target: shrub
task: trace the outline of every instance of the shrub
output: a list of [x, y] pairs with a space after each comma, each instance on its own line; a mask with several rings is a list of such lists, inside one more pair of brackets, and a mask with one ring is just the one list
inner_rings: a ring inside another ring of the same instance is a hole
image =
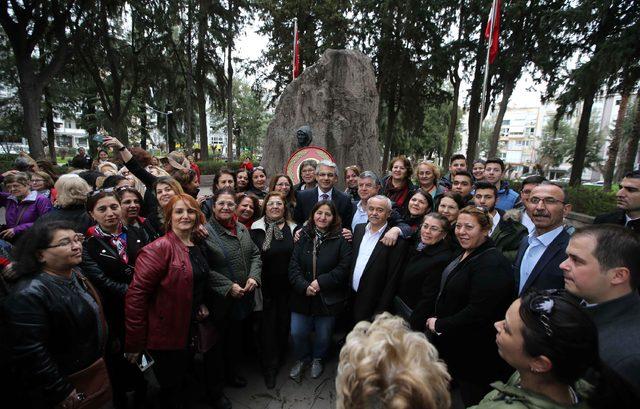
[[569, 197], [569, 201], [573, 207], [573, 212], [582, 213], [592, 216], [610, 212], [616, 209], [616, 198], [617, 186], [614, 186], [611, 192], [606, 192], [600, 187], [567, 187]]
[[[242, 161], [234, 161], [230, 163], [224, 160], [216, 159], [208, 159], [210, 160], [196, 162], [200, 169], [203, 175], [215, 174], [219, 169], [225, 167], [235, 171], [240, 168]], [[253, 166], [258, 166], [255, 162]]]

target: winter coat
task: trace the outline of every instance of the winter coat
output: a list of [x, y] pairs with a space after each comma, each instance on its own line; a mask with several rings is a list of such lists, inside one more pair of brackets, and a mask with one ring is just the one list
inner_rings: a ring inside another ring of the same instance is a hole
[[496, 227], [491, 235], [491, 239], [494, 241], [495, 245], [512, 264], [515, 260], [516, 256], [521, 243], [524, 237], [528, 235], [528, 231], [526, 227], [514, 219], [507, 217], [503, 211], [497, 209], [501, 216], [498, 226]]
[[23, 199], [19, 203], [15, 197], [6, 192], [0, 192], [0, 207], [6, 207], [5, 219], [7, 228], [13, 228], [16, 236], [13, 241], [22, 233], [31, 227], [38, 218], [51, 210], [52, 206], [50, 200], [34, 191], [32, 191]]
[[89, 227], [93, 226], [95, 224], [94, 220], [90, 217], [86, 210], [86, 206], [83, 204], [78, 205], [74, 205], [62, 208], [60, 207], [53, 207], [51, 211], [40, 217], [36, 222], [37, 225], [50, 221], [57, 221], [61, 220], [69, 223], [70, 228], [79, 233], [85, 234]]

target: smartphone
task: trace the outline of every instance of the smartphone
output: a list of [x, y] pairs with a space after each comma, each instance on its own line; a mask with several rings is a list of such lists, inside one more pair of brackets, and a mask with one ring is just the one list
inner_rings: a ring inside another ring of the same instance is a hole
[[96, 142], [100, 144], [101, 144], [104, 142], [104, 138], [103, 135], [97, 134], [95, 135], [94, 135], [92, 139]]

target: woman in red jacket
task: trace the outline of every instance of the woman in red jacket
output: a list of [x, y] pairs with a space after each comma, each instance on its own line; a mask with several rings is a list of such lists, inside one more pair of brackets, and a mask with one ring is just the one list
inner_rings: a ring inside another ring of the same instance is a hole
[[[133, 362], [137, 361], [139, 353], [146, 349], [155, 361], [154, 372], [161, 389], [161, 401], [164, 408], [178, 408], [184, 399], [183, 386], [189, 364], [195, 352], [208, 352], [196, 347], [194, 334], [202, 334], [197, 325], [209, 318], [209, 310], [206, 304], [210, 299], [209, 270], [203, 249], [192, 241], [192, 232], [205, 222], [197, 201], [187, 194], [178, 194], [172, 198], [164, 208], [166, 234], [145, 247], [139, 254], [136, 262], [134, 278], [128, 289], [125, 300], [126, 344], [127, 358]], [[211, 354], [205, 353], [205, 368], [210, 367], [208, 363]], [[215, 401], [223, 397], [208, 396]]]

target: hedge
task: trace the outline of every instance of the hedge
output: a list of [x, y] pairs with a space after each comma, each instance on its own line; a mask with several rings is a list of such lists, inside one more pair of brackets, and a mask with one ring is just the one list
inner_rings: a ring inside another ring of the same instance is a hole
[[[211, 160], [201, 161], [197, 162], [197, 166], [198, 165], [202, 174], [205, 175], [215, 174], [218, 170], [222, 168], [226, 168], [230, 169], [234, 171], [240, 168], [240, 165], [243, 163], [240, 161], [236, 161], [228, 162], [223, 160], [215, 159], [209, 159]], [[254, 167], [259, 164], [254, 163]]]

